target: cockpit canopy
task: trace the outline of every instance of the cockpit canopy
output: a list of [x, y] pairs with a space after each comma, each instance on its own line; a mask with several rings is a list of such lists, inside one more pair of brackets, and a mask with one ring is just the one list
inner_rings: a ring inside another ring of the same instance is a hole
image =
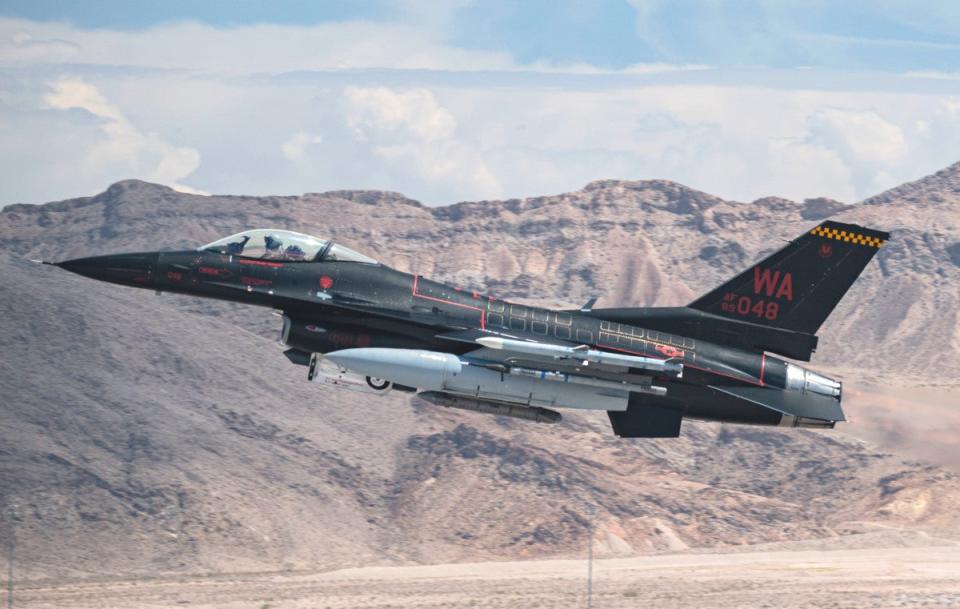
[[343, 261], [376, 264], [376, 260], [328, 240], [286, 230], [270, 229], [256, 229], [242, 232], [202, 246], [199, 250], [216, 252], [250, 258], [296, 262]]

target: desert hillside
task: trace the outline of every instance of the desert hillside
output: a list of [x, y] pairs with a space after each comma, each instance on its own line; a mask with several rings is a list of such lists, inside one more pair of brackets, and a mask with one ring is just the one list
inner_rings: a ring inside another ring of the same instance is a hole
[[[599, 181], [573, 193], [519, 200], [472, 202], [431, 209], [395, 193], [344, 191], [289, 197], [193, 196], [136, 180], [117, 183], [100, 195], [37, 206], [16, 205], [0, 210], [0, 393], [0, 499], [18, 536], [18, 567], [25, 577], [293, 570], [381, 564], [573, 556], [584, 545], [586, 504], [597, 506], [596, 548], [607, 556], [868, 534], [881, 528], [953, 537], [960, 526], [960, 479], [952, 468], [914, 459], [917, 429], [932, 427], [934, 441], [950, 446], [951, 405], [939, 398], [906, 421], [897, 407], [907, 387], [949, 392], [960, 370], [960, 164], [853, 206], [829, 200], [730, 202], [666, 181]], [[561, 426], [547, 427], [412, 404], [408, 397], [369, 398], [311, 386], [275, 344], [279, 320], [265, 311], [104, 285], [28, 261], [125, 251], [192, 247], [250, 227], [271, 226], [331, 237], [390, 265], [511, 298], [568, 306], [598, 295], [600, 306], [682, 304], [828, 216], [892, 231], [892, 239], [826, 324], [814, 362], [862, 388], [853, 407], [858, 419], [835, 432], [786, 431], [686, 423], [680, 440], [628, 441], [615, 439], [603, 414], [569, 415]], [[872, 441], [894, 448], [894, 453], [850, 435], [858, 424]], [[886, 426], [868, 423], [875, 404]]]

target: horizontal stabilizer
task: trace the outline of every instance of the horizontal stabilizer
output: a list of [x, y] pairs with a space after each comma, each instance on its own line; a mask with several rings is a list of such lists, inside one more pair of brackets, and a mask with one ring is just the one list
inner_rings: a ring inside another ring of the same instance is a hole
[[845, 417], [839, 401], [833, 398], [814, 394], [761, 387], [731, 386], [709, 386], [714, 390], [794, 417], [816, 419], [828, 421], [844, 421]]

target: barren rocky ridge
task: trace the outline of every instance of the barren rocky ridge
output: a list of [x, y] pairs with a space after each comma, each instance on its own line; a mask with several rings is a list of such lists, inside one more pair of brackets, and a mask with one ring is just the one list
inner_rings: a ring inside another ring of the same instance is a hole
[[269, 312], [103, 285], [28, 261], [112, 252], [191, 247], [249, 227], [269, 226], [328, 236], [400, 268], [511, 298], [572, 306], [599, 295], [599, 306], [680, 305], [828, 216], [892, 231], [893, 238], [827, 323], [814, 363], [867, 383], [951, 385], [960, 370], [960, 164], [852, 206], [829, 200], [729, 202], [667, 181], [597, 181], [576, 192], [547, 197], [426, 207], [393, 192], [345, 191], [286, 197], [193, 196], [136, 180], [117, 183], [98, 196], [34, 206], [12, 205], [0, 211], [0, 336], [5, 337], [0, 366], [0, 492], [18, 530], [20, 567], [33, 578], [106, 574], [294, 570], [373, 564], [567, 556], [583, 547], [585, 503], [597, 505], [597, 549], [608, 555], [866, 534], [881, 528], [918, 530], [952, 539], [957, 530], [960, 480], [952, 470], [885, 452], [844, 434], [685, 424], [683, 437], [674, 441], [624, 441], [613, 438], [603, 414], [568, 416], [560, 427], [544, 427], [413, 404], [402, 396], [374, 399], [312, 387], [274, 344], [278, 321]]

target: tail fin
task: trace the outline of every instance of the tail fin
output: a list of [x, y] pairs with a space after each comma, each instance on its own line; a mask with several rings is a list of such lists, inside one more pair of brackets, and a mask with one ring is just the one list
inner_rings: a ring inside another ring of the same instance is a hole
[[890, 238], [888, 233], [850, 224], [827, 221], [793, 241], [787, 246], [690, 304], [692, 308], [734, 319], [811, 334], [816, 332], [882, 245]]

